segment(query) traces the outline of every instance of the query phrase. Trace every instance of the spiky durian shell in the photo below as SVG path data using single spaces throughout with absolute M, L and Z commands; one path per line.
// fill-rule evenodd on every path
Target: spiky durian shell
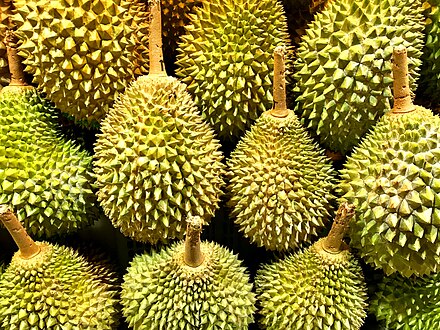
M 92 157 L 69 140 L 62 137 L 57 122 L 57 111 L 35 91 L 31 90 L 27 92 L 2 92 L 0 96 L 0 204 L 8 204 L 18 210 L 17 216 L 28 232 L 37 237 L 56 235 L 74 231 L 92 223 L 99 215 L 96 198 L 92 185 L 94 178 L 92 171 Z
M 440 238 L 438 234 L 440 223 L 440 118 L 434 116 L 430 110 L 417 106 L 415 111 L 403 114 L 386 114 L 363 140 L 348 159 L 342 170 L 340 188 L 344 199 L 356 205 L 356 215 L 350 225 L 351 244 L 360 250 L 360 254 L 368 263 L 384 270 L 387 275 L 398 271 L 405 276 L 428 274 L 439 270 L 440 256 Z
M 131 0 L 128 14 L 130 19 L 131 17 L 132 27 L 134 33 L 133 37 L 135 42 L 134 55 L 134 68 L 133 70 L 134 74 L 139 76 L 144 74 L 148 74 L 149 70 L 149 29 L 150 15 L 148 6 L 147 1 L 139 0 Z
M 294 64 L 295 68 L 296 89 L 298 93 L 296 110 L 313 134 L 316 134 L 320 142 L 325 148 L 345 154 L 358 144 L 360 139 L 384 113 L 389 111 L 392 98 L 391 59 L 394 46 L 403 45 L 407 48 L 408 56 L 410 81 L 414 87 L 423 46 L 423 22 L 421 0 L 341 0 L 330 1 L 322 12 L 317 14 L 304 35 L 298 51 L 298 57 Z
M 440 320 L 440 310 L 439 306 L 440 302 L 440 273 L 430 275 L 426 275 L 422 277 L 417 277 L 405 278 L 397 274 L 385 277 L 378 285 L 378 287 L 371 299 L 370 310 L 376 317 L 376 319 L 385 323 L 385 329 L 420 330 L 430 330 L 439 328 Z
M 333 208 L 330 204 L 335 198 L 332 193 L 335 183 L 335 173 L 328 159 L 301 126 L 297 117 L 291 110 L 286 118 L 276 118 L 268 112 L 263 113 L 252 128 L 238 144 L 227 163 L 229 168 L 228 175 L 230 182 L 228 187 L 231 197 L 228 203 L 240 231 L 253 242 L 272 250 L 284 250 L 298 247 L 301 243 L 310 241 L 317 234 L 317 229 L 324 227 L 330 215 L 329 211 Z
M 150 75 L 138 78 L 124 93 L 102 123 L 102 133 L 98 135 L 95 151 L 96 160 L 94 168 L 97 175 L 98 198 L 105 212 L 115 226 L 119 228 L 123 234 L 138 241 L 154 243 L 171 238 L 182 238 L 185 230 L 185 219 L 187 215 L 199 215 L 207 221 L 213 216 L 222 193 L 224 166 L 221 162 L 223 154 L 219 151 L 220 145 L 214 137 L 214 132 L 202 119 L 184 84 L 174 78 Z
M 267 0 L 216 0 L 202 2 L 202 6 L 195 9 L 185 33 L 179 42 L 178 57 L 176 74 L 186 83 L 204 117 L 210 122 L 220 137 L 224 139 L 234 139 L 242 133 L 265 111 L 271 109 L 273 102 L 272 94 L 273 76 L 273 52 L 276 46 L 289 44 L 286 20 L 282 6 L 277 1 Z
M 7 60 L 6 47 L 3 41 L 5 36 L 6 29 L 12 28 L 10 19 L 9 19 L 12 14 L 12 0 L 2 0 L 0 3 L 0 87 L 8 85 L 9 75 L 8 63 Z
M 249 278 L 237 257 L 228 250 L 213 242 L 201 242 L 201 249 L 204 256 L 204 261 L 199 267 L 186 266 L 183 257 L 185 247 L 183 243 L 177 243 L 159 252 L 154 252 L 150 255 L 146 254 L 136 256 L 130 264 L 122 284 L 121 300 L 123 307 L 123 314 L 132 329 L 157 329 L 180 330 L 213 329 L 248 329 L 248 324 L 253 322 L 255 298 Z
M 20 252 L 17 252 L 0 280 L 0 326 L 4 329 L 16 330 L 25 329 L 115 329 L 118 322 L 115 296 L 117 292 L 114 287 L 103 282 L 92 273 L 93 266 L 86 261 L 70 248 L 41 242 L 37 243 L 42 250 L 37 256 L 27 260 L 20 257 Z
M 272 264 L 267 264 L 257 271 L 255 282 L 257 297 L 261 307 L 259 312 L 261 316 L 260 323 L 263 328 L 276 330 L 281 329 L 327 330 L 334 329 L 360 329 L 366 316 L 367 302 L 367 290 L 360 265 L 347 249 L 335 254 L 327 252 L 322 247 L 323 238 L 313 245 Z
M 135 34 L 132 28 L 132 18 L 129 14 L 130 2 L 122 0 L 18 0 L 14 3 L 17 10 L 14 20 L 18 28 L 17 35 L 21 41 L 20 53 L 25 59 L 26 71 L 33 74 L 35 83 L 61 111 L 69 113 L 78 120 L 83 120 L 89 124 L 100 120 L 108 111 L 118 94 L 122 92 L 133 78 L 133 71 L 136 60 L 134 53 L 135 41 Z

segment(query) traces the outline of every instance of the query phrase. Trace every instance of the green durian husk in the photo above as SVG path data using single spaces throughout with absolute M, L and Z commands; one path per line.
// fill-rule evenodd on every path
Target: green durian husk
M 29 259 L 22 259 L 19 251 L 14 255 L 11 262 L 0 280 L 0 326 L 4 329 L 86 329 L 114 329 L 118 326 L 117 293 L 115 287 L 107 284 L 93 274 L 93 265 L 87 262 L 72 249 L 43 242 L 36 242 L 41 250 L 39 254 Z
M 97 176 L 98 198 L 105 212 L 115 227 L 119 228 L 124 235 L 141 242 L 155 243 L 174 238 L 182 238 L 185 230 L 185 218 L 190 215 L 200 215 L 206 223 L 214 214 L 222 194 L 224 167 L 219 143 L 214 137 L 214 132 L 202 119 L 185 86 L 175 78 L 151 75 L 138 78 L 123 94 L 102 123 L 102 132 L 98 137 L 95 147 L 95 156 L 94 169 Z
M 213 127 L 220 138 L 224 140 L 236 140 L 265 110 L 270 110 L 273 104 L 272 86 L 273 82 L 273 52 L 276 46 L 285 45 L 289 48 L 290 42 L 283 8 L 278 1 L 264 0 L 216 0 L 202 2 L 201 7 L 194 8 L 194 12 L 184 34 L 179 41 L 176 75 L 186 84 L 203 116 Z
M 0 95 L 0 204 L 8 204 L 18 210 L 17 217 L 31 235 L 35 237 L 48 237 L 75 231 L 93 223 L 100 215 L 93 185 L 94 177 L 92 171 L 92 158 L 86 151 L 82 150 L 72 141 L 64 138 L 57 124 L 58 112 L 52 105 L 41 97 L 33 88 L 13 87 L 5 87 Z
M 261 317 L 259 321 L 263 329 L 275 330 L 284 329 L 305 329 L 309 330 L 336 329 L 360 329 L 366 317 L 367 301 L 367 289 L 360 265 L 351 253 L 346 249 L 336 253 L 330 253 L 323 249 L 322 244 L 324 239 L 320 239 L 318 242 L 287 257 L 271 264 L 267 264 L 257 271 L 255 282 L 257 298 L 260 304 L 259 313 Z
M 382 268 L 387 275 L 397 272 L 407 277 L 414 275 L 419 276 L 437 271 L 440 260 L 440 241 L 438 234 L 440 223 L 440 119 L 429 110 L 417 105 L 415 111 L 402 114 L 388 114 L 382 117 L 373 130 L 368 133 L 358 147 L 354 150 L 341 171 L 340 191 L 343 199 L 356 205 L 356 216 L 352 221 L 350 227 L 351 244 L 357 249 L 366 262 L 377 268 Z
M 123 314 L 132 329 L 160 329 L 165 328 L 169 330 L 224 329 L 248 329 L 248 325 L 253 322 L 253 314 L 255 310 L 255 295 L 252 291 L 252 285 L 249 281 L 249 276 L 236 256 L 228 250 L 213 242 L 201 242 L 201 250 L 204 256 L 204 262 L 199 267 L 192 267 L 185 264 L 184 259 L 184 245 L 182 241 L 160 251 L 136 256 L 130 264 L 122 284 L 121 300 L 123 307 Z
M 296 84 L 295 91 L 298 93 L 296 111 L 305 125 L 324 148 L 344 154 L 349 153 L 354 146 L 358 145 L 361 138 L 377 121 L 380 117 L 391 110 L 392 93 L 391 60 L 394 46 L 403 45 L 408 49 L 409 80 L 414 91 L 422 54 L 424 24 L 423 20 L 421 0 L 341 0 L 330 1 L 309 26 L 300 44 L 294 66 Z
M 286 118 L 275 118 L 269 110 L 263 114 L 240 141 L 227 162 L 229 183 L 228 188 L 230 195 L 228 203 L 240 231 L 253 242 L 270 250 L 285 250 L 298 247 L 305 242 L 310 242 L 327 223 L 333 208 L 331 204 L 335 199 L 333 192 L 336 182 L 335 173 L 330 161 L 301 125 L 293 111 L 289 110 Z

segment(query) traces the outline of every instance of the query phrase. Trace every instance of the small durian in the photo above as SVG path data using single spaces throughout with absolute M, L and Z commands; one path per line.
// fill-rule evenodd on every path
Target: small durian
M 440 273 L 437 273 L 420 277 L 413 276 L 406 278 L 398 274 L 393 274 L 389 276 L 385 276 L 378 285 L 370 301 L 370 312 L 375 315 L 376 319 L 384 323 L 386 329 L 417 330 L 428 330 L 439 329 L 440 325 Z
M 421 63 L 424 27 L 421 0 L 341 0 L 329 1 L 325 9 L 318 13 L 302 38 L 294 65 L 296 85 L 295 90 L 298 94 L 295 111 L 324 148 L 346 155 L 352 148 L 358 144 L 362 136 L 373 126 L 382 115 L 391 109 L 392 94 L 391 89 L 392 85 L 390 60 L 392 55 L 393 47 L 402 44 L 408 48 L 410 68 L 410 81 L 415 91 L 415 81 L 418 76 L 418 68 Z
M 302 242 L 310 242 L 314 235 L 318 235 L 317 230 L 324 227 L 332 209 L 331 203 L 335 198 L 331 192 L 336 183 L 335 174 L 330 161 L 301 125 L 294 112 L 287 109 L 284 58 L 284 47 L 277 46 L 274 53 L 274 108 L 263 113 L 253 126 L 239 142 L 227 162 L 229 183 L 228 188 L 231 197 L 228 203 L 240 231 L 253 242 L 270 250 L 285 250 L 298 247 Z
M 214 138 L 214 132 L 202 119 L 185 86 L 175 78 L 167 76 L 163 68 L 161 34 L 161 17 L 159 0 L 152 3 L 150 47 L 150 74 L 138 78 L 119 99 L 103 121 L 95 147 L 95 156 L 94 169 L 97 176 L 98 198 L 105 212 L 115 227 L 119 228 L 123 234 L 137 241 L 153 243 L 173 238 L 182 238 L 185 230 L 184 219 L 185 214 L 198 215 L 208 222 L 217 208 L 222 192 L 224 168 L 219 142 Z
M 9 85 L 9 71 L 7 59 L 6 46 L 4 42 L 4 38 L 6 37 L 6 31 L 12 28 L 12 24 L 10 18 L 12 14 L 12 10 L 13 6 L 12 4 L 12 0 L 1 0 L 0 3 L 0 87 Z
M 134 1 L 113 0 L 15 0 L 16 13 L 13 20 L 17 27 L 17 34 L 21 42 L 20 53 L 25 59 L 26 71 L 32 74 L 40 91 L 45 93 L 58 109 L 69 114 L 86 125 L 90 125 L 102 119 L 118 96 L 134 78 L 133 70 L 139 65 L 135 42 L 140 38 L 138 34 L 142 30 L 133 28 L 134 17 L 129 14 L 135 14 L 135 10 L 130 10 Z
M 285 15 L 281 4 L 275 0 L 214 0 L 212 1 L 202 1 L 201 7 L 194 8 L 194 12 L 179 43 L 176 74 L 188 85 L 188 90 L 193 96 L 204 118 L 208 121 L 223 140 L 236 140 L 264 111 L 272 109 L 273 99 L 271 91 L 273 83 L 273 52 L 276 46 L 290 44 Z
M 360 329 L 366 317 L 367 302 L 367 288 L 359 263 L 349 251 L 347 246 L 342 240 L 347 229 L 349 220 L 354 214 L 354 206 L 343 203 L 339 208 L 331 230 L 328 236 L 319 240 L 311 246 L 272 264 L 267 264 L 257 271 L 255 282 L 257 297 L 261 308 L 259 312 L 261 316 L 260 323 L 263 328 L 272 330 L 289 329 L 314 330 L 355 330 Z
M 133 259 L 123 279 L 121 297 L 123 313 L 131 328 L 136 329 L 194 330 L 205 329 L 248 329 L 248 325 L 253 322 L 253 318 L 255 299 L 249 277 L 237 256 L 214 242 L 200 242 L 200 234 L 203 220 L 199 217 L 189 217 L 185 242 L 176 243 L 162 251 L 139 255 Z
M 341 172 L 340 192 L 343 198 L 356 206 L 357 213 L 350 230 L 351 243 L 359 252 L 366 262 L 377 268 L 382 268 L 387 275 L 398 272 L 407 277 L 414 275 L 419 276 L 439 271 L 440 255 L 440 238 L 438 234 L 440 227 L 440 119 L 429 110 L 420 106 L 413 105 L 409 89 L 406 48 L 399 47 L 394 50 L 394 106 L 392 111 L 383 116 L 348 158 Z
M 45 242 L 34 242 L 28 235 L 10 208 L 4 205 L 0 205 L 0 219 L 13 237 L 19 248 L 0 279 L 0 328 L 14 330 L 23 329 L 73 329 L 96 330 L 115 329 L 118 324 L 117 291 L 115 286 L 107 283 L 94 274 L 94 266 L 86 261 L 70 248 Z
M 89 153 L 81 149 L 72 141 L 64 138 L 57 122 L 59 114 L 57 110 L 37 93 L 34 87 L 26 86 L 23 71 L 20 71 L 20 62 L 15 48 L 11 47 L 15 44 L 13 32 L 8 37 L 8 52 L 11 75 L 11 84 L 0 91 L 0 204 L 9 204 L 18 209 L 18 217 L 30 234 L 36 237 L 47 237 L 75 231 L 93 223 L 100 215 L 93 186 L 92 157 Z

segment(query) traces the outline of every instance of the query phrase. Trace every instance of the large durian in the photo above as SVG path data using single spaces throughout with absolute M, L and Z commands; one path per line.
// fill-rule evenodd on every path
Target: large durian
M 279 46 L 275 48 L 274 81 L 274 108 L 263 113 L 251 129 L 240 141 L 227 163 L 228 171 L 230 199 L 228 203 L 240 231 L 253 242 L 272 250 L 284 250 L 298 247 L 301 243 L 310 241 L 319 228 L 323 227 L 330 216 L 331 202 L 336 198 L 331 194 L 335 183 L 335 172 L 331 166 L 330 161 L 312 140 L 292 110 L 287 110 L 286 99 L 286 91 L 283 47 Z
M 6 46 L 4 42 L 4 38 L 6 37 L 6 31 L 12 28 L 11 16 L 12 14 L 12 0 L 1 0 L 0 3 L 0 90 L 2 86 L 7 86 L 9 82 L 9 72 L 7 58 L 6 50 Z
M 277 0 L 215 0 L 213 1 L 203 1 L 201 6 L 195 9 L 185 33 L 179 43 L 177 67 L 176 73 L 188 87 L 204 117 L 210 122 L 220 137 L 225 140 L 235 139 L 242 133 L 265 111 L 271 108 L 273 101 L 271 90 L 273 79 L 273 51 L 276 46 L 289 44 L 286 20 L 282 6 Z
M 307 330 L 360 329 L 366 316 L 367 302 L 367 290 L 361 268 L 358 262 L 349 251 L 347 246 L 342 240 L 354 211 L 354 206 L 343 203 L 339 208 L 331 230 L 328 236 L 319 240 L 311 246 L 272 264 L 267 264 L 257 271 L 255 282 L 257 297 L 261 307 L 259 312 L 261 316 L 260 323 L 264 329 L 302 329 Z
M 438 234 L 440 226 L 440 119 L 427 109 L 413 104 L 410 97 L 406 59 L 406 48 L 395 49 L 394 62 L 394 106 L 392 111 L 383 116 L 377 124 L 365 137 L 349 158 L 341 171 L 341 179 L 340 188 L 344 199 L 356 205 L 357 215 L 352 224 L 350 236 L 352 245 L 360 250 L 361 256 L 370 264 L 383 269 L 386 274 L 398 272 L 405 276 L 429 274 L 440 270 L 440 238 Z
M 74 231 L 94 222 L 99 214 L 95 193 L 92 188 L 93 177 L 92 168 L 92 157 L 85 151 L 80 149 L 73 141 L 63 138 L 57 123 L 58 113 L 56 109 L 39 95 L 33 87 L 25 86 L 23 72 L 20 72 L 17 55 L 13 47 L 8 47 L 11 71 L 11 85 L 2 89 L 0 93 L 0 203 L 10 204 L 17 208 L 19 219 L 33 236 L 51 236 Z M 13 33 L 9 38 L 13 40 Z
M 374 314 L 377 320 L 383 322 L 386 329 L 419 330 L 431 330 L 440 328 L 440 272 L 435 274 L 427 275 L 420 277 L 413 276 L 409 278 L 405 278 L 398 274 L 393 274 L 389 276 L 385 276 L 378 285 L 370 301 L 370 312 Z
M 94 168 L 97 175 L 98 198 L 105 212 L 115 226 L 125 235 L 138 241 L 154 243 L 171 238 L 182 238 L 185 228 L 183 219 L 186 214 L 198 215 L 209 221 L 217 209 L 222 187 L 224 183 L 222 177 L 224 170 L 220 145 L 214 137 L 214 132 L 202 119 L 184 84 L 180 83 L 177 79 L 167 76 L 162 66 L 160 4 L 157 0 L 152 6 L 152 13 L 150 45 L 150 74 L 139 78 L 129 87 L 116 103 L 102 123 L 102 132 L 98 137 L 95 148 L 96 159 Z
M 253 321 L 255 298 L 249 278 L 237 257 L 225 248 L 213 242 L 200 242 L 200 234 L 203 220 L 199 217 L 189 217 L 185 243 L 177 243 L 161 251 L 136 256 L 130 264 L 122 282 L 121 302 L 123 306 L 123 314 L 132 329 L 144 329 L 191 330 L 208 329 L 248 329 L 248 325 Z
M 321 145 L 328 149 L 345 154 L 358 144 L 360 139 L 376 122 L 382 115 L 390 110 L 392 80 L 390 63 L 393 47 L 402 44 L 408 48 L 410 67 L 410 81 L 413 87 L 417 77 L 423 43 L 423 22 L 421 0 L 340 0 L 329 2 L 323 11 L 317 14 L 304 35 L 297 53 L 298 57 L 294 65 L 295 69 L 296 89 L 298 93 L 296 110 L 312 133 L 318 137 Z
M 14 2 L 17 12 L 13 19 L 18 28 L 17 34 L 22 42 L 19 53 L 25 58 L 26 70 L 34 76 L 34 82 L 60 110 L 71 115 L 76 119 L 90 124 L 103 118 L 117 97 L 133 79 L 133 71 L 139 64 L 134 42 L 139 39 L 138 30 L 133 28 L 133 18 L 130 14 L 136 12 L 130 8 L 133 4 L 128 1 L 120 0 L 17 0 Z
M 74 329 L 94 330 L 116 329 L 118 322 L 117 291 L 115 286 L 107 283 L 93 273 L 93 265 L 87 262 L 73 250 L 69 248 L 44 242 L 35 242 L 29 237 L 12 211 L 4 205 L 0 205 L 0 219 L 10 232 L 20 249 L 13 257 L 11 262 L 0 279 L 0 328 L 14 330 L 23 329 Z

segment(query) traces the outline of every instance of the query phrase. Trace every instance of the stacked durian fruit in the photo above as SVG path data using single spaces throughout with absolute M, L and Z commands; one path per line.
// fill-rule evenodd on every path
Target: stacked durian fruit
M 7 329 L 182 329 L 362 329 L 383 327 L 387 329 L 440 329 L 437 310 L 440 254 L 438 231 L 440 224 L 440 119 L 429 110 L 413 104 L 413 100 L 438 109 L 438 50 L 439 2 L 435 0 L 215 0 L 211 1 L 177 0 L 0 0 L 0 86 L 10 83 L 0 93 L 0 205 L 0 217 L 20 249 L 10 261 L 0 262 L 0 327 Z M 118 260 L 118 275 L 98 253 L 85 257 L 63 244 L 73 238 L 99 240 Z M 32 80 L 32 86 L 26 85 L 24 71 Z M 25 232 L 44 241 L 34 242 Z M 0 245 L 10 244 L 11 240 L 0 239 Z M 349 245 L 342 240 L 347 233 Z

